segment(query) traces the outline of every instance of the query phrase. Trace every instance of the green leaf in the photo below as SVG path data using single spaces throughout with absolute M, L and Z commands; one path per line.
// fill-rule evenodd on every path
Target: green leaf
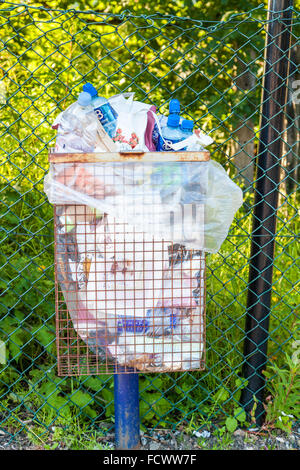
M 235 417 L 238 421 L 242 423 L 246 421 L 246 413 L 242 407 L 237 407 L 235 410 Z
M 221 388 L 218 392 L 216 392 L 213 396 L 214 401 L 218 403 L 218 402 L 222 402 L 226 401 L 229 397 L 229 392 L 225 388 Z
M 79 406 L 81 408 L 86 406 L 89 404 L 93 403 L 93 401 L 90 396 L 90 395 L 81 391 L 82 390 L 78 390 L 70 397 L 72 401 L 72 402 Z
M 238 425 L 238 421 L 233 417 L 228 417 L 225 422 L 226 427 L 229 432 L 234 432 L 236 429 Z
M 32 333 L 44 347 L 48 352 L 52 352 L 55 346 L 55 335 L 53 331 L 46 325 L 42 325 L 44 326 L 39 326 L 32 329 Z
M 96 418 L 98 414 L 96 411 L 89 406 L 86 406 L 84 410 L 86 414 L 92 418 Z

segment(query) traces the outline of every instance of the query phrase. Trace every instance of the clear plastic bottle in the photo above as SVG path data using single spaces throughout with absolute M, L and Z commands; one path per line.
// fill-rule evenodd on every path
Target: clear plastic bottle
M 170 145 L 178 142 L 182 140 L 182 134 L 181 130 L 179 126 L 180 118 L 178 114 L 170 114 L 167 121 L 167 126 L 162 128 L 162 136 L 159 136 L 158 151 L 174 151 Z
M 52 127 L 57 130 L 56 151 L 67 152 L 93 152 L 97 142 L 97 124 L 98 122 L 93 109 L 91 96 L 85 92 L 81 92 L 78 97 L 77 101 L 72 104 L 64 111 L 59 114 L 53 123 Z
M 64 129 L 65 133 L 69 131 L 72 132 L 75 128 L 79 121 L 83 123 L 86 119 L 87 114 L 93 111 L 92 104 L 92 100 L 90 95 L 85 92 L 81 92 L 78 96 L 77 101 L 73 103 L 64 111 L 58 116 L 54 123 L 53 127 Z
M 180 308 L 169 308 L 157 307 L 159 308 L 148 309 L 145 318 L 130 316 L 125 316 L 119 315 L 117 322 L 117 331 L 119 335 L 123 332 L 129 333 L 140 334 L 148 336 L 167 336 L 171 334 L 176 327 L 178 328 L 180 324 Z
M 94 86 L 90 83 L 86 83 L 83 87 L 84 92 L 86 92 L 90 94 L 92 100 L 92 104 L 95 112 L 100 122 L 109 136 L 112 138 L 115 136 L 116 132 L 117 119 L 117 114 L 110 104 L 108 100 L 104 97 L 98 96 L 98 93 Z
M 185 139 L 189 137 L 194 134 L 193 133 L 194 121 L 185 119 L 183 119 L 181 123 L 180 127 L 182 134 L 182 139 Z M 186 151 L 187 149 L 187 147 L 186 147 L 181 150 Z
M 183 119 L 180 126 L 182 132 L 184 136 L 184 138 L 186 138 L 193 134 L 194 121 L 185 119 Z

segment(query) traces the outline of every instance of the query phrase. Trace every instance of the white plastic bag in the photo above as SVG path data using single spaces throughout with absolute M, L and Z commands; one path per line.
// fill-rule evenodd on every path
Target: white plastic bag
M 121 222 L 132 224 L 139 231 L 160 238 L 183 244 L 187 247 L 214 253 L 218 251 L 226 237 L 235 213 L 242 204 L 242 191 L 229 177 L 221 165 L 213 161 L 203 162 L 148 163 L 136 162 L 112 163 L 90 163 L 50 164 L 50 171 L 46 177 L 44 188 L 49 200 L 53 204 L 80 204 L 89 206 L 114 217 Z

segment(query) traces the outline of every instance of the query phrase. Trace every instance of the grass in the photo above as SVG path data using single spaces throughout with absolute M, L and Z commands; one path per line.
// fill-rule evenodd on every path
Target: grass
M 77 418 L 70 416 L 68 420 L 69 421 L 58 419 L 55 425 L 51 426 L 50 430 L 45 434 L 39 426 L 34 426 L 30 427 L 28 436 L 34 445 L 38 446 L 42 445 L 44 449 L 49 450 L 61 449 L 66 450 L 112 450 L 113 447 L 106 442 L 104 442 L 107 438 L 103 432 L 88 429 L 88 426 L 81 423 L 81 421 Z M 42 432 L 43 438 L 39 437 Z

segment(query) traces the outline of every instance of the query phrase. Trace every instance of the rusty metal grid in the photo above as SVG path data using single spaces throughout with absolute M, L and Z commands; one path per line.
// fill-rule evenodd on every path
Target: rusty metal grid
M 54 227 L 55 237 L 56 316 L 58 375 L 81 375 L 142 372 L 166 372 L 203 369 L 205 361 L 205 257 L 203 252 L 189 249 L 156 236 L 145 233 L 141 229 L 85 205 L 55 205 Z M 54 177 L 67 187 L 72 183 L 72 191 L 83 190 L 94 197 L 102 197 L 106 194 L 115 199 L 119 193 L 112 168 L 102 169 L 100 164 L 70 163 L 63 165 L 53 163 L 58 167 Z M 142 203 L 151 205 L 155 212 L 155 199 L 146 194 L 141 194 Z M 121 193 L 127 197 L 131 187 L 125 183 Z M 130 174 L 135 174 L 135 162 L 130 163 Z M 184 178 L 182 166 L 176 168 L 182 173 L 176 177 Z M 172 224 L 174 215 L 172 211 L 169 216 Z M 147 166 L 145 162 L 143 174 L 147 174 Z M 119 166 L 118 171 L 124 173 L 124 167 Z M 160 176 L 163 170 L 158 163 Z M 199 220 L 204 225 L 204 216 Z M 184 218 L 182 224 L 184 231 Z

